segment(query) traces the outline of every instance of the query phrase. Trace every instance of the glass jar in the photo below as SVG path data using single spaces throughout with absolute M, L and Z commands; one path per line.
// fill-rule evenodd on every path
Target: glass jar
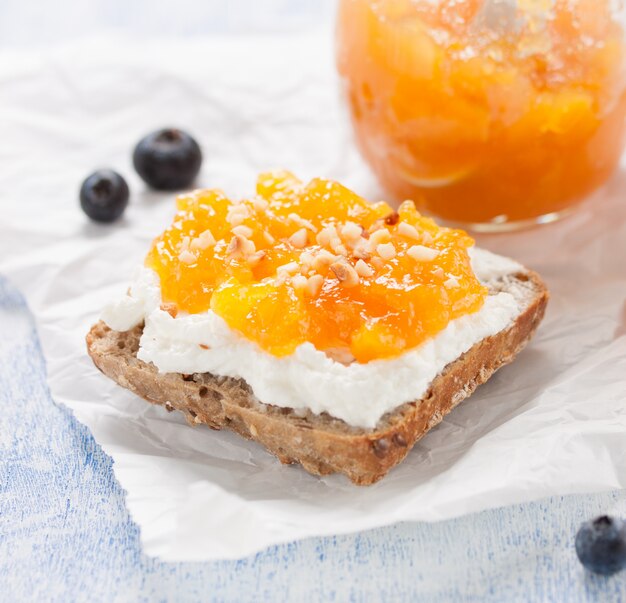
M 396 200 L 414 199 L 420 210 L 445 220 L 479 230 L 504 230 L 557 219 L 606 181 L 618 163 L 624 142 L 626 102 L 624 70 L 625 48 L 621 1 L 607 0 L 339 0 L 337 64 L 345 88 L 358 146 L 382 184 Z

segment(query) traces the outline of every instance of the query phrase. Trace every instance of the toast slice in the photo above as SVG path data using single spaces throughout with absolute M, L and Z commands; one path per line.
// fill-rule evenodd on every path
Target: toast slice
M 205 424 L 214 429 L 229 429 L 262 445 L 284 464 L 299 463 L 310 473 L 321 476 L 339 471 L 357 485 L 370 485 L 381 479 L 393 467 L 401 462 L 419 439 L 499 368 L 511 361 L 530 339 L 543 317 L 548 299 L 547 289 L 536 273 L 524 269 L 486 283 L 491 294 L 506 291 L 514 295 L 520 307 L 520 313 L 508 327 L 494 335 L 483 339 L 442 370 L 421 399 L 406 403 L 383 416 L 374 429 L 357 428 L 326 414 L 317 415 L 259 403 L 245 380 L 216 376 L 210 373 L 194 374 L 159 373 L 155 366 L 136 358 L 143 326 L 124 332 L 113 331 L 101 321 L 94 325 L 86 337 L 88 352 L 98 369 L 118 383 L 151 403 L 162 405 L 169 411 L 177 410 L 183 413 L 191 425 Z

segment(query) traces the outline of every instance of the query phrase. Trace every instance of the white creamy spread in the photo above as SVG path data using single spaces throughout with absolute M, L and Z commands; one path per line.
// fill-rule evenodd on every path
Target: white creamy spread
M 275 357 L 227 326 L 224 320 L 211 311 L 190 315 L 181 313 L 175 318 L 160 308 L 161 296 L 158 274 L 142 267 L 127 295 L 108 305 L 102 313 L 102 320 L 114 330 L 125 331 L 145 321 L 138 354 L 139 359 L 152 363 L 162 372 L 193 373 L 209 372 L 216 375 L 245 379 L 259 401 L 277 406 L 328 414 L 356 427 L 373 428 L 384 414 L 406 402 L 419 399 L 426 393 L 431 382 L 443 368 L 484 338 L 495 334 L 507 327 L 520 312 L 520 300 L 507 291 L 488 295 L 480 311 L 452 320 L 446 328 L 431 339 L 395 358 L 346 365 L 331 359 L 308 343 L 301 344 L 289 357 Z M 520 270 L 521 266 L 510 259 L 479 249 L 471 249 L 472 266 L 479 280 L 485 283 Z

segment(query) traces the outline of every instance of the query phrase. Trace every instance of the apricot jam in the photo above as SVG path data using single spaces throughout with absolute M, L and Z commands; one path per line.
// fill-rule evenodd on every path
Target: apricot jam
M 549 221 L 585 197 L 605 181 L 617 166 L 624 143 L 626 105 L 624 32 L 620 21 L 624 8 L 608 0 L 340 0 L 338 19 L 338 67 L 344 84 L 359 147 L 385 188 L 397 199 L 415 198 L 419 209 L 444 219 L 490 230 L 505 229 L 526 223 Z
M 431 219 L 421 216 L 412 202 L 404 202 L 396 212 L 384 202 L 371 204 L 336 182 L 316 178 L 306 186 L 287 171 L 260 175 L 253 198 L 231 201 L 219 190 L 201 190 L 178 197 L 174 222 L 155 240 L 145 262 L 160 276 L 163 303 L 175 304 L 179 312 L 200 313 L 210 309 L 225 320 L 228 325 L 276 356 L 291 354 L 302 343 L 309 342 L 332 357 L 345 362 L 394 357 L 433 336 L 455 318 L 480 309 L 487 293 L 472 271 L 467 250 L 474 242 L 464 231 L 438 227 Z

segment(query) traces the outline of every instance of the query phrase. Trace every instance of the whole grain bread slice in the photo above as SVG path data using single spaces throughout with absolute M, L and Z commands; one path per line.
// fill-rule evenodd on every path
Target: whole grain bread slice
M 491 294 L 504 290 L 516 296 L 521 312 L 509 326 L 495 335 L 485 338 L 443 369 L 433 381 L 428 391 L 421 399 L 406 403 L 385 415 L 374 429 L 369 430 L 353 427 L 326 414 L 303 413 L 258 402 L 246 381 L 206 373 L 189 374 L 159 373 L 155 366 L 136 358 L 143 326 L 124 332 L 112 331 L 102 320 L 92 327 L 86 338 L 88 351 L 96 366 L 106 375 L 151 403 L 162 405 L 169 411 L 182 411 L 191 425 L 205 424 L 215 430 L 228 429 L 259 443 L 283 463 L 299 463 L 311 474 L 322 475 L 338 472 L 344 474 L 355 484 L 368 485 L 380 480 L 393 467 L 401 462 L 419 439 L 499 368 L 511 361 L 530 339 L 543 317 L 548 298 L 546 287 L 535 272 L 522 270 L 487 283 Z

